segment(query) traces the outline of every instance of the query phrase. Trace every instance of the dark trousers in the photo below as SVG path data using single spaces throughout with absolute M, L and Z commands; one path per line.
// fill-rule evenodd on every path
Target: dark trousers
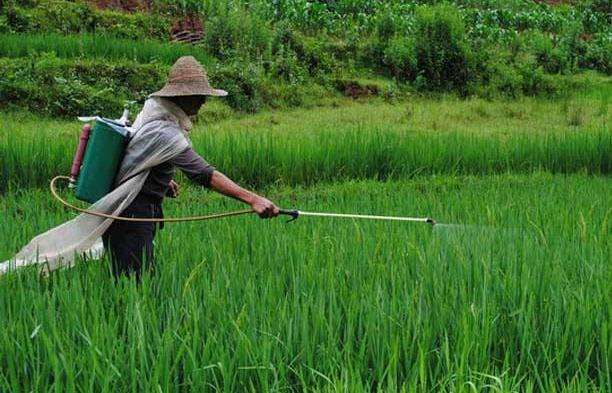
M 154 246 L 153 241 L 156 234 L 156 223 L 148 222 L 132 222 L 116 220 L 107 230 L 102 237 L 105 249 L 110 256 L 111 265 L 114 276 L 118 278 L 122 275 L 135 276 L 139 281 L 143 271 L 154 269 Z M 163 217 L 161 203 L 150 199 L 140 194 L 120 216 L 126 217 L 143 218 Z

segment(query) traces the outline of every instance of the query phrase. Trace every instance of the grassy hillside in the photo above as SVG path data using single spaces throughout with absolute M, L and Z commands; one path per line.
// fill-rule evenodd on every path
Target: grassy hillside
M 19 2 L 10 0 L 3 3 L 0 10 L 0 59 L 2 66 L 0 89 L 0 105 L 4 108 L 25 108 L 32 111 L 61 116 L 81 115 L 84 111 L 104 113 L 119 110 L 125 100 L 138 100 L 163 84 L 169 65 L 180 55 L 193 54 L 207 65 L 214 80 L 230 91 L 229 102 L 236 111 L 255 112 L 266 108 L 302 106 L 313 95 L 331 95 L 348 81 L 383 78 L 394 87 L 376 93 L 396 96 L 407 90 L 425 93 L 454 93 L 460 96 L 509 97 L 543 95 L 554 96 L 572 89 L 567 77 L 589 68 L 609 75 L 612 56 L 612 35 L 610 15 L 598 1 L 580 2 L 554 6 L 527 0 L 509 2 L 491 1 L 458 1 L 449 3 L 358 0 L 330 2 L 287 0 L 277 2 L 257 1 L 236 1 L 156 2 L 146 11 L 128 13 L 111 9 L 99 9 L 84 1 L 42 0 Z M 168 43 L 172 29 L 186 21 L 191 21 L 205 30 L 202 42 L 189 46 Z M 102 70 L 113 78 L 97 80 L 87 78 L 87 68 Z M 122 83 L 129 78 L 138 78 L 148 87 L 146 91 Z M 116 65 L 124 71 L 120 76 L 112 72 Z M 143 67 L 156 69 L 154 73 L 141 71 Z

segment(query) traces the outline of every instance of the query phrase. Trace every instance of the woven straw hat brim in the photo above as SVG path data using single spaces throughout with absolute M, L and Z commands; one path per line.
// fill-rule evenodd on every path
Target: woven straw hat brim
M 196 95 L 213 96 L 223 97 L 228 95 L 227 91 L 224 90 L 211 88 L 207 83 L 190 82 L 188 83 L 168 83 L 160 90 L 149 95 L 155 97 L 165 97 L 188 96 Z

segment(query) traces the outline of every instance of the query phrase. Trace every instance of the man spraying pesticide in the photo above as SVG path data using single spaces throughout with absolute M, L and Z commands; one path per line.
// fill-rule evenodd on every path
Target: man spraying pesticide
M 154 254 L 153 241 L 156 234 L 156 224 L 171 221 L 205 220 L 255 212 L 264 219 L 284 214 L 296 219 L 299 215 L 327 217 L 422 222 L 436 224 L 431 218 L 399 217 L 307 212 L 281 209 L 267 199 L 241 187 L 209 164 L 192 149 L 188 133 L 192 126 L 190 116 L 196 115 L 208 96 L 227 96 L 227 91 L 211 88 L 203 68 L 193 56 L 185 56 L 178 59 L 171 69 L 168 82 L 163 88 L 149 96 L 131 128 L 126 127 L 127 112 L 119 122 L 97 117 L 93 130 L 85 125 L 70 176 L 58 176 L 51 181 L 51 191 L 63 204 L 83 213 L 75 218 L 34 238 L 11 260 L 0 264 L 0 274 L 18 267 L 42 263 L 48 272 L 63 266 L 72 266 L 76 255 L 92 255 L 100 246 L 100 239 L 109 254 L 115 276 L 134 274 L 138 279 L 144 268 L 153 265 Z M 189 179 L 210 189 L 248 204 L 251 209 L 197 217 L 163 218 L 162 203 L 165 196 L 177 197 L 180 187 L 172 180 L 176 168 L 180 169 Z M 76 184 L 76 198 L 92 203 L 88 209 L 79 208 L 61 199 L 55 189 L 55 181 L 63 177 Z
M 177 154 L 169 154 L 167 158 L 151 168 L 142 187 L 132 202 L 122 213 L 123 217 L 146 218 L 163 218 L 162 203 L 164 196 L 178 197 L 179 186 L 173 179 L 174 169 L 178 168 L 192 181 L 220 193 L 246 203 L 262 218 L 276 217 L 280 209 L 267 199 L 243 188 L 218 171 L 193 150 L 186 137 L 169 138 L 181 147 L 172 149 Z M 171 135 L 181 135 L 189 131 L 192 125 L 189 117 L 196 115 L 209 96 L 227 96 L 227 91 L 211 88 L 204 70 L 194 57 L 188 56 L 179 58 L 171 69 L 168 83 L 160 90 L 152 94 L 133 125 L 137 132 L 156 133 L 167 133 Z M 103 235 L 104 246 L 110 253 L 113 269 L 115 275 L 134 273 L 139 276 L 144 265 L 153 265 L 153 241 L 156 230 L 156 222 L 115 221 Z M 128 144 L 125 160 L 130 160 L 135 153 Z
M 74 253 L 87 253 L 102 236 L 104 247 L 109 253 L 115 275 L 134 273 L 138 277 L 145 266 L 151 266 L 153 262 L 153 242 L 156 232 L 156 223 L 146 219 L 163 219 L 162 202 L 165 196 L 178 196 L 179 186 L 173 179 L 175 168 L 179 168 L 188 178 L 197 183 L 250 205 L 251 210 L 263 218 L 276 217 L 279 213 L 279 208 L 269 200 L 243 188 L 218 171 L 193 150 L 187 134 L 192 126 L 190 116 L 196 115 L 208 96 L 226 96 L 227 91 L 211 88 L 203 68 L 193 56 L 185 56 L 178 59 L 171 69 L 168 82 L 162 89 L 150 95 L 134 122 L 131 137 L 125 148 L 115 181 L 116 188 L 106 195 L 97 196 L 99 175 L 114 158 L 109 155 L 104 159 L 92 156 L 89 160 L 93 162 L 77 184 L 77 198 L 94 203 L 87 212 L 33 239 L 16 257 L 15 267 L 38 262 L 47 262 L 49 270 L 74 263 Z M 122 124 L 101 121 L 102 125 L 94 130 L 89 145 L 94 144 L 96 137 L 101 138 L 107 130 L 106 144 L 122 144 Z M 114 220 L 104 216 L 117 216 L 146 221 L 136 221 Z M 11 262 L 2 264 L 5 270 L 11 267 Z M 89 147 L 85 159 L 94 154 Z

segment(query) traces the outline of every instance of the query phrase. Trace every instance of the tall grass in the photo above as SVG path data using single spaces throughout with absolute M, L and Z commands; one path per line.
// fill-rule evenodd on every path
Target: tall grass
M 116 38 L 104 35 L 85 33 L 77 35 L 64 35 L 51 33 L 43 34 L 0 34 L 0 57 L 24 57 L 34 53 L 51 52 L 62 58 L 101 58 L 109 60 L 121 60 L 125 59 L 142 62 L 148 62 L 156 60 L 166 64 L 172 64 L 179 56 L 191 55 L 197 58 L 203 65 L 208 66 L 214 64 L 214 60 L 201 47 L 177 43 L 165 43 L 153 40 L 144 40 L 138 41 Z
M 86 263 L 41 279 L 32 270 L 0 278 L 0 391 L 90 390 L 101 391 L 265 391 L 288 390 L 345 391 L 559 391 L 609 391 L 611 387 L 609 358 L 610 222 L 612 186 L 609 179 L 584 176 L 501 176 L 482 178 L 428 177 L 411 181 L 383 183 L 370 181 L 318 186 L 308 190 L 272 189 L 269 195 L 284 206 L 312 210 L 433 216 L 441 222 L 476 226 L 440 227 L 303 218 L 291 224 L 248 217 L 209 222 L 166 226 L 157 241 L 157 275 L 146 275 L 140 288 L 125 280 L 114 284 L 105 261 Z M 0 208 L 9 219 L 0 226 L 0 259 L 10 256 L 29 237 L 70 217 L 43 191 L 31 190 L 0 198 Z M 187 188 L 181 198 L 166 205 L 168 216 L 237 208 L 237 203 Z
M 612 133 L 608 127 L 609 112 L 586 106 L 578 101 L 570 104 L 582 108 L 584 120 L 580 127 L 568 122 L 566 111 L 556 102 L 527 101 L 514 103 L 452 100 L 432 101 L 413 101 L 409 106 L 380 104 L 356 105 L 333 109 L 303 110 L 285 113 L 271 113 L 201 125 L 192 132 L 194 147 L 209 161 L 234 178 L 254 186 L 276 184 L 302 184 L 358 178 L 397 179 L 426 174 L 485 174 L 542 170 L 558 173 L 583 172 L 608 175 L 612 168 Z M 45 186 L 51 176 L 68 172 L 81 127 L 76 123 L 6 116 L 0 130 L 0 190 L 5 190 L 10 186 Z

